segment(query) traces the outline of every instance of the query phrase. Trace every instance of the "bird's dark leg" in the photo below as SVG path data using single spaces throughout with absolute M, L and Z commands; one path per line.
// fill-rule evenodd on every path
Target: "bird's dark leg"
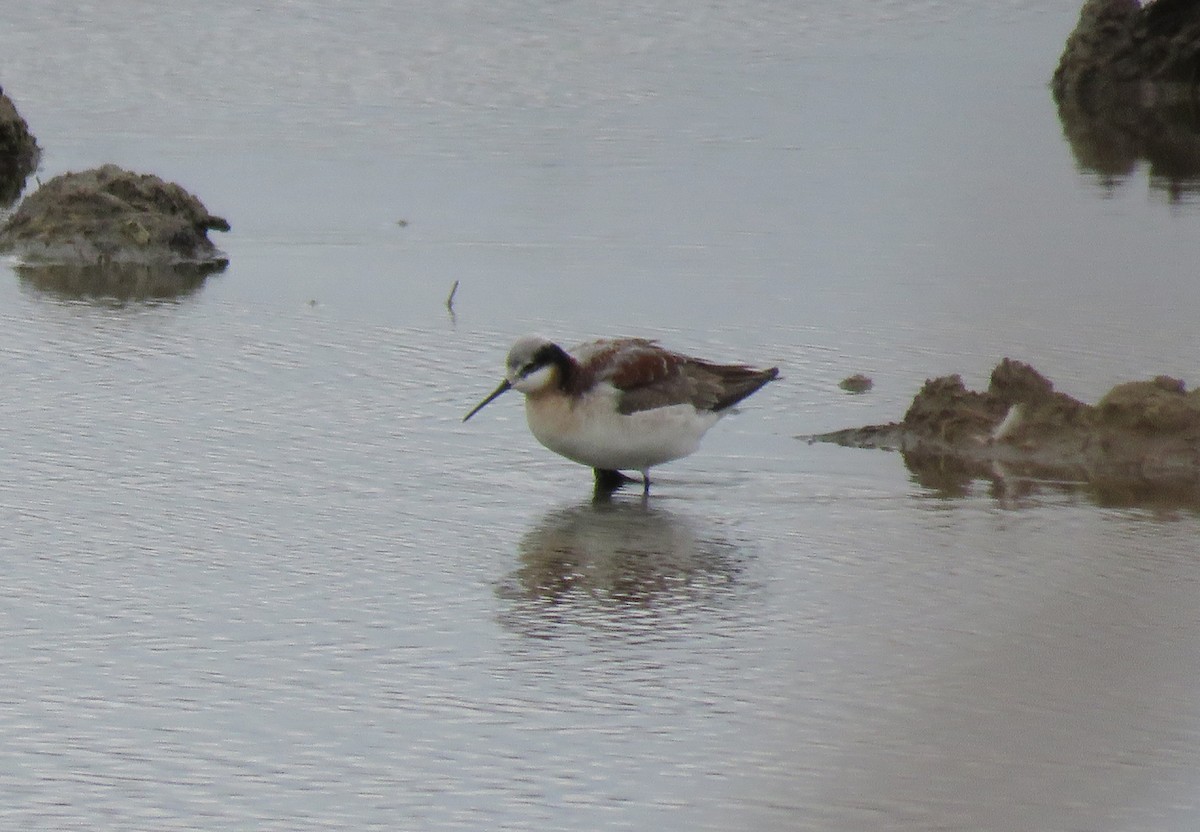
M 620 472 L 615 470 L 608 469 L 594 468 L 595 480 L 595 490 L 598 495 L 607 495 L 633 481 L 633 480 Z

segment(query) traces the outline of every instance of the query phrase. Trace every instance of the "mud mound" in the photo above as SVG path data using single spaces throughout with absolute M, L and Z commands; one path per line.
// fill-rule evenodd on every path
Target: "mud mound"
M 1200 190 L 1200 3 L 1190 0 L 1159 0 L 1143 5 L 1134 0 L 1086 0 L 1076 28 L 1068 39 L 1051 84 L 1064 134 L 1081 169 L 1101 175 L 1105 187 L 1113 187 L 1134 173 L 1144 159 L 1152 188 L 1165 193 L 1172 203 Z
M 57 176 L 28 196 L 0 229 L 0 250 L 15 253 L 27 262 L 78 264 L 113 263 L 150 263 L 157 264 L 225 262 L 223 256 L 207 236 L 207 230 L 230 230 L 225 219 L 211 215 L 199 200 L 179 186 L 152 175 L 140 175 L 110 164 L 95 169 Z
M 1072 96 L 1085 99 L 1105 95 L 1105 90 L 1148 82 L 1165 85 L 1174 84 L 1193 88 L 1200 80 L 1200 6 L 1192 0 L 1159 0 L 1143 5 L 1137 0 L 1085 0 L 1076 28 L 1068 38 L 1052 80 L 1055 97 Z
M 1182 381 L 1165 376 L 1117 385 L 1093 406 L 1054 390 L 1052 383 L 1026 363 L 1005 359 L 994 369 L 987 391 L 969 391 L 957 375 L 928 380 L 916 396 L 901 422 L 839 431 L 808 438 L 851 446 L 898 450 L 913 458 L 911 467 L 989 472 L 998 463 L 1032 476 L 1136 487 L 1151 486 L 1200 488 L 1200 390 L 1188 391 Z
M 29 175 L 36 169 L 40 156 L 40 150 L 24 119 L 20 116 L 13 102 L 0 87 L 0 207 L 8 206 L 18 198 Z

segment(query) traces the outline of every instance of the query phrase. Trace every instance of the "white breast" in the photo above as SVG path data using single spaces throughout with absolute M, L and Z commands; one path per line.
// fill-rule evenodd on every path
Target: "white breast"
M 544 446 L 572 460 L 595 468 L 643 471 L 653 466 L 689 455 L 696 450 L 702 437 L 721 416 L 710 412 L 700 413 L 690 404 L 682 404 L 624 415 L 615 410 L 616 391 L 610 385 L 603 385 L 576 400 L 558 393 L 526 397 L 526 415 L 531 432 Z

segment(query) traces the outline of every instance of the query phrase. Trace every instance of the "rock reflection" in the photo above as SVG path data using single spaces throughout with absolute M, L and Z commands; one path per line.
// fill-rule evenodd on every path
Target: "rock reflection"
M 1079 167 L 1085 171 L 1096 174 L 1107 190 L 1114 190 L 1134 173 L 1141 161 L 1148 162 L 1150 188 L 1165 194 L 1171 202 L 1181 202 L 1200 193 L 1200 104 L 1196 100 L 1159 102 L 1142 87 L 1132 87 L 1122 92 L 1111 91 L 1102 98 L 1059 98 L 1058 109 L 1064 132 Z
M 223 271 L 227 265 L 227 260 L 209 263 L 166 264 L 116 263 L 97 265 L 41 264 L 35 265 L 16 265 L 14 269 L 23 287 L 69 300 L 112 301 L 168 300 L 180 298 L 195 292 L 202 286 L 209 275 Z
M 500 595 L 512 601 L 514 624 L 523 631 L 534 633 L 547 615 L 581 604 L 590 608 L 651 608 L 711 598 L 729 589 L 740 571 L 736 547 L 715 534 L 702 532 L 691 519 L 643 502 L 600 501 L 551 510 L 519 543 L 520 567 L 497 589 Z
M 1136 471 L 1102 472 L 1067 466 L 1046 466 L 964 460 L 957 456 L 903 451 L 902 457 L 916 484 L 928 489 L 938 498 L 952 500 L 972 496 L 977 483 L 986 484 L 988 494 L 1008 509 L 1038 504 L 1038 498 L 1048 495 L 1080 496 L 1098 506 L 1108 508 L 1141 508 L 1160 513 L 1179 511 L 1200 513 L 1200 487 L 1188 482 L 1170 483 L 1146 481 L 1138 476 Z

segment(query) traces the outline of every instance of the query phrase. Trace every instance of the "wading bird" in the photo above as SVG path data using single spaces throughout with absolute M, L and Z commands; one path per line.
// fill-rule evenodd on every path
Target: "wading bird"
M 504 392 L 514 388 L 525 395 L 527 423 L 538 442 L 562 456 L 595 469 L 597 491 L 611 491 L 630 480 L 619 472 L 634 469 L 643 475 L 644 494 L 649 494 L 649 468 L 694 453 L 704 435 L 732 407 L 778 376 L 778 368 L 760 369 L 738 364 L 718 364 L 667 350 L 654 341 L 638 338 L 599 339 L 567 350 L 540 336 L 524 336 L 514 343 L 507 356 L 505 377 L 498 387 L 463 418 L 464 422 Z

